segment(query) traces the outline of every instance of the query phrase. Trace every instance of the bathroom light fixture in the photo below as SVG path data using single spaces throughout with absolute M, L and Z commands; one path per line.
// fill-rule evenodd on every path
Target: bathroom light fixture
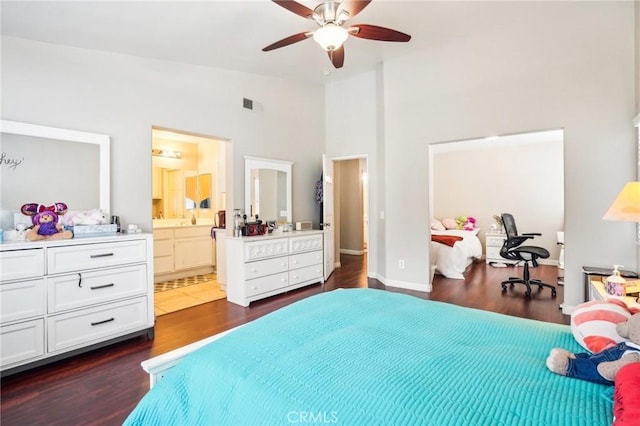
M 152 149 L 152 155 L 167 158 L 181 159 L 182 153 L 179 151 L 168 150 L 160 149 Z
M 331 22 L 329 22 L 322 27 L 314 31 L 313 38 L 323 49 L 330 52 L 335 50 L 341 47 L 348 37 L 348 33 L 347 30 Z
M 609 220 L 633 222 L 640 222 L 640 182 L 628 182 L 623 188 L 616 198 L 603 218 L 605 220 Z

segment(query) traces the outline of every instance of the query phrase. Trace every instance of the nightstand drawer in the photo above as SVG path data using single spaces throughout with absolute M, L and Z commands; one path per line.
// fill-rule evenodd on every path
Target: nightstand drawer
M 92 244 L 84 244 L 61 247 L 53 247 L 49 249 L 48 256 L 48 273 L 53 274 L 120 265 L 146 261 L 146 242 L 143 240 L 132 240 L 123 242 Z
M 48 292 L 48 313 L 54 313 L 111 301 L 122 298 L 145 294 L 147 288 L 146 275 L 146 265 L 136 265 L 134 266 L 79 273 L 70 275 L 57 276 L 47 280 Z
M 486 240 L 486 246 L 489 247 L 498 247 L 498 248 L 502 247 L 506 238 L 507 237 L 487 237 Z

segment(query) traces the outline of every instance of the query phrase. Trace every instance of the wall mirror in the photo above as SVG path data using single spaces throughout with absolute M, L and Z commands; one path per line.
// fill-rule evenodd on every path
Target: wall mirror
M 5 120 L 0 120 L 1 139 L 0 144 L 1 157 L 0 166 L 0 206 L 3 212 L 2 227 L 14 227 L 12 215 L 5 212 L 18 212 L 23 204 L 33 202 L 47 205 L 57 202 L 65 202 L 70 210 L 77 211 L 89 210 L 99 208 L 108 218 L 110 213 L 110 137 L 105 135 Z
M 155 128 L 152 131 L 152 207 L 153 219 L 178 219 L 195 216 L 198 220 L 202 218 L 213 220 L 216 212 L 224 208 L 220 194 L 224 192 L 224 183 L 220 178 L 221 160 L 224 156 L 224 142 L 211 138 Z
M 279 223 L 292 222 L 292 162 L 251 157 L 245 157 L 245 214 L 253 219 L 257 214 L 262 221 L 275 221 Z

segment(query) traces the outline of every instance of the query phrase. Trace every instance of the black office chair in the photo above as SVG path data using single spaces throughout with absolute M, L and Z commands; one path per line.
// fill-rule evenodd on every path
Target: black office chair
M 511 277 L 501 283 L 502 293 L 506 292 L 507 285 L 514 286 L 514 284 L 523 284 L 526 286 L 525 297 L 531 297 L 531 285 L 537 285 L 541 290 L 544 286 L 550 288 L 552 297 L 556 297 L 556 287 L 550 284 L 544 283 L 537 279 L 531 279 L 529 271 L 529 261 L 533 267 L 538 267 L 537 258 L 547 259 L 550 255 L 549 251 L 544 248 L 535 246 L 523 246 L 522 244 L 527 240 L 542 235 L 539 233 L 528 233 L 518 234 L 517 228 L 513 216 L 508 213 L 502 213 L 502 219 L 507 237 L 500 251 L 500 255 L 506 259 L 524 262 L 524 266 L 523 277 Z

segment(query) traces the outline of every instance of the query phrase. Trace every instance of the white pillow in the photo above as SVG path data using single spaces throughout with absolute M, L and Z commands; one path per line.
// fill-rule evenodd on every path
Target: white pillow
M 432 230 L 443 231 L 446 229 L 442 223 L 438 220 L 432 217 L 430 227 Z

